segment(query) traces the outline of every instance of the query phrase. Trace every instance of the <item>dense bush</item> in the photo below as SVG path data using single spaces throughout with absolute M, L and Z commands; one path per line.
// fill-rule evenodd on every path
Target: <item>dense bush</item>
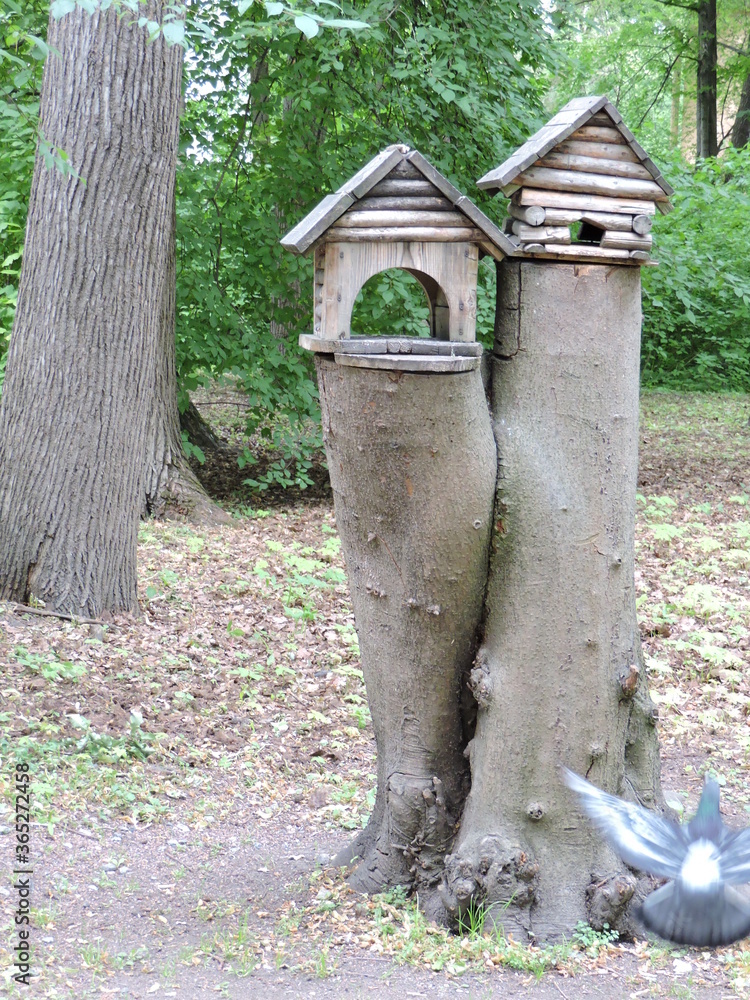
M 643 313 L 642 381 L 645 385 L 675 388 L 750 390 L 750 259 L 748 233 L 750 214 L 750 150 L 728 150 L 716 160 L 704 161 L 694 168 L 675 162 L 668 174 L 675 191 L 675 211 L 655 222 L 655 245 L 659 268 L 643 268 Z
M 28 0 L 22 4 L 14 0 L 5 0 L 0 7 L 0 372 L 0 390 L 2 386 L 6 354 L 15 311 L 29 193 L 34 161 L 42 67 L 46 48 L 42 40 L 46 32 L 47 12 L 40 0 Z

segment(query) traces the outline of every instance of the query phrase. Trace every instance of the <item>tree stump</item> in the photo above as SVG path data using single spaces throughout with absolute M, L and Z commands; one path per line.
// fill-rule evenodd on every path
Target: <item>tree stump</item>
M 447 859 L 443 898 L 448 912 L 456 916 L 472 902 L 487 904 L 495 921 L 509 931 L 545 941 L 572 932 L 579 920 L 631 931 L 627 908 L 637 883 L 582 815 L 558 771 L 563 763 L 606 790 L 648 805 L 661 805 L 655 709 L 646 690 L 636 615 L 633 568 L 638 429 L 638 386 L 640 326 L 640 271 L 636 268 L 505 261 L 498 272 L 498 313 L 491 402 L 499 461 L 495 536 L 486 598 L 484 639 L 471 677 L 478 704 L 477 730 L 470 745 L 471 785 L 454 853 Z
M 446 919 L 437 891 L 445 855 L 452 845 L 468 787 L 468 764 L 460 698 L 462 678 L 470 669 L 476 651 L 486 577 L 496 475 L 496 457 L 489 412 L 479 370 L 446 374 L 414 373 L 344 366 L 318 355 L 317 364 L 326 451 L 361 650 L 361 659 L 377 745 L 377 799 L 367 827 L 339 857 L 337 862 L 356 864 L 350 880 L 355 887 L 372 892 L 400 884 L 417 887 L 422 905 L 432 917 Z

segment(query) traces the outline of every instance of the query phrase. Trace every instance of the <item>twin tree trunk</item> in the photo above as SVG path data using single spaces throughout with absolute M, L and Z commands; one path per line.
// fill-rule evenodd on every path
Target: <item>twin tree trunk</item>
M 369 892 L 398 884 L 414 886 L 429 915 L 453 920 L 480 903 L 505 930 L 544 940 L 572 932 L 579 919 L 633 933 L 629 904 L 645 890 L 594 832 L 559 779 L 562 763 L 610 791 L 661 808 L 655 711 L 646 691 L 636 617 L 633 571 L 637 456 L 640 277 L 638 268 L 505 261 L 498 271 L 498 325 L 492 365 L 491 415 L 478 373 L 410 374 L 340 366 L 325 358 L 318 363 L 324 434 L 377 743 L 378 785 L 375 809 L 365 831 L 338 858 L 353 865 L 352 883 Z
M 717 35 L 717 9 L 716 0 L 698 0 L 698 53 L 697 76 L 697 144 L 696 155 L 700 158 L 715 157 L 718 153 L 717 118 L 717 72 L 718 58 Z
M 182 430 L 188 425 L 187 433 L 193 444 L 207 448 L 222 447 L 219 439 L 202 440 L 211 432 L 192 403 L 184 415 L 180 415 L 177 399 L 177 367 L 175 334 L 176 288 L 176 231 L 175 208 L 173 203 L 171 229 L 167 250 L 166 268 L 156 354 L 153 387 L 147 423 L 143 464 L 144 475 L 142 515 L 157 517 L 183 517 L 202 524 L 230 523 L 231 517 L 210 499 L 187 461 L 182 442 Z
M 112 10 L 90 16 L 79 9 L 58 21 L 50 19 L 48 39 L 52 53 L 45 67 L 39 125 L 47 141 L 67 154 L 82 179 L 67 177 L 37 160 L 31 191 L 22 274 L 0 410 L 0 597 L 26 603 L 37 598 L 56 611 L 96 617 L 104 610 L 133 610 L 136 606 L 136 545 L 139 516 L 147 506 L 155 507 L 182 460 L 175 396 L 174 365 L 173 211 L 181 93 L 182 51 L 158 39 L 149 45 L 147 32 Z M 162 9 L 157 2 L 149 10 L 158 19 Z

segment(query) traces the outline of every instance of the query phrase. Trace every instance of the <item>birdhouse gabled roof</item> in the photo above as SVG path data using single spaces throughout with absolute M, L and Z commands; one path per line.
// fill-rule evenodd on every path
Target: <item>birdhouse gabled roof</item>
M 483 176 L 477 183 L 479 188 L 489 190 L 501 190 L 508 196 L 520 187 L 547 187 L 552 185 L 535 183 L 534 171 L 546 168 L 534 165 L 552 154 L 553 161 L 557 155 L 560 161 L 550 165 L 565 168 L 560 155 L 568 151 L 564 148 L 558 151 L 554 148 L 568 140 L 576 141 L 580 129 L 598 129 L 603 143 L 607 143 L 607 130 L 611 131 L 611 140 L 631 150 L 633 162 L 641 164 L 645 169 L 642 176 L 651 180 L 658 186 L 650 200 L 654 201 L 661 212 L 666 214 L 672 208 L 667 199 L 674 191 L 623 121 L 615 106 L 604 95 L 572 99 L 547 124 L 540 129 L 503 163 Z M 589 138 L 583 132 L 579 138 Z M 532 175 L 525 175 L 531 169 Z
M 515 246 L 489 218 L 417 151 L 400 144 L 390 146 L 379 153 L 334 193 L 327 196 L 299 223 L 281 239 L 283 248 L 303 255 L 337 223 L 342 240 L 351 231 L 346 227 L 349 219 L 353 225 L 382 227 L 374 238 L 387 241 L 410 240 L 431 240 L 440 242 L 446 226 L 454 228 L 454 235 L 463 234 L 461 238 L 479 245 L 481 249 L 498 260 L 515 253 Z M 416 192 L 413 202 L 415 210 L 396 211 L 378 212 L 378 204 L 384 204 L 388 193 L 410 187 Z M 428 203 L 438 211 L 418 210 L 417 206 L 426 207 Z M 334 230 L 328 238 L 339 238 Z

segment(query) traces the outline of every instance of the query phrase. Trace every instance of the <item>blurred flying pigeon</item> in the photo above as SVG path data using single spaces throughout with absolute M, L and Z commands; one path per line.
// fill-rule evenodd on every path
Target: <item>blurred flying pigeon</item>
M 565 782 L 580 798 L 584 809 L 629 866 L 671 881 L 648 896 L 636 914 L 646 927 L 663 938 L 677 943 L 699 947 L 716 947 L 730 944 L 750 935 L 750 905 L 732 886 L 750 882 L 750 828 L 733 832 L 722 823 L 719 810 L 720 785 L 713 779 L 706 780 L 695 817 L 686 825 L 679 825 L 650 811 L 603 792 L 568 769 L 564 769 Z

